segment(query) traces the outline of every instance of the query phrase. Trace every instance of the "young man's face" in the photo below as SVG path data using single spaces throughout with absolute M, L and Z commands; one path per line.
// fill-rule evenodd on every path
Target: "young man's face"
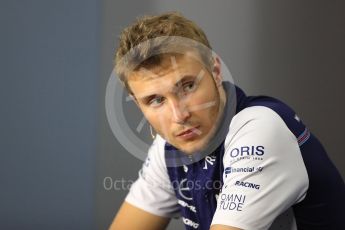
M 214 134 L 217 122 L 219 119 L 221 105 L 219 92 L 222 88 L 221 80 L 219 71 L 214 72 L 217 76 L 212 76 L 202 64 L 192 55 L 168 55 L 164 57 L 160 65 L 147 69 L 142 68 L 131 75 L 128 80 L 128 84 L 135 98 L 138 105 L 146 118 L 152 126 L 164 139 L 177 148 L 186 153 L 190 154 L 203 148 Z

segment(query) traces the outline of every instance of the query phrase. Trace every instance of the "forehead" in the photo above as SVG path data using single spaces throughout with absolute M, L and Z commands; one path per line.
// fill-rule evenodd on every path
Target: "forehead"
M 201 72 L 205 72 L 206 70 L 202 62 L 200 57 L 194 53 L 187 53 L 183 55 L 164 55 L 160 63 L 159 64 L 148 68 L 142 67 L 132 73 L 128 78 L 128 84 L 136 97 L 145 96 L 148 94 L 163 93 L 160 91 L 167 91 L 171 90 L 177 82 L 186 77 L 195 77 Z
M 165 76 L 172 73 L 177 74 L 182 71 L 187 72 L 194 72 L 192 71 L 203 69 L 204 65 L 199 55 L 193 52 L 187 52 L 184 54 L 167 54 L 162 56 L 159 63 L 155 65 L 150 65 L 149 67 L 143 66 L 136 70 L 131 72 L 128 77 L 128 81 L 146 80 L 150 80 L 159 77 Z

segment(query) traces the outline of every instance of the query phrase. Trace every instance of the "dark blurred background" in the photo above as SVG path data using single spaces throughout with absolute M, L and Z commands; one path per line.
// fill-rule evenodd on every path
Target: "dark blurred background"
M 106 119 L 104 102 L 106 85 L 112 70 L 113 58 L 119 32 L 138 16 L 176 10 L 193 20 L 204 29 L 214 49 L 222 58 L 234 77 L 236 83 L 250 95 L 264 94 L 276 97 L 286 102 L 296 110 L 304 122 L 322 141 L 330 156 L 344 178 L 345 174 L 344 148 L 345 112 L 344 104 L 345 94 L 343 88 L 345 84 L 345 2 L 340 0 L 288 1 L 265 0 L 261 1 L 197 0 L 183 1 L 155 0 L 143 1 L 87 0 L 61 1 L 43 0 L 1 0 L 0 5 L 0 72 L 1 76 L 0 93 L 1 112 L 0 127 L 0 229 L 107 229 L 126 194 L 128 189 L 110 189 L 105 182 L 123 180 L 128 183 L 136 178 L 142 162 L 127 152 L 114 137 Z M 181 229 L 181 223 L 174 220 L 168 229 Z

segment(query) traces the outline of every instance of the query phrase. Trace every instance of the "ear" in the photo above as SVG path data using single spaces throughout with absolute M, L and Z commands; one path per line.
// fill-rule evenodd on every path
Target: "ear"
M 221 62 L 219 57 L 217 56 L 215 56 L 214 59 L 214 63 L 212 69 L 212 74 L 217 86 L 218 87 L 222 86 L 222 79 L 223 81 L 221 74 Z

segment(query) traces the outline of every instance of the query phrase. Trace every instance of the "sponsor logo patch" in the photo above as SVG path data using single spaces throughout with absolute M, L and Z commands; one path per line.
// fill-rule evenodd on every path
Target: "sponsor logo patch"
M 246 196 L 247 195 L 237 194 L 221 194 L 219 198 L 219 204 L 218 209 L 222 210 L 235 211 L 242 211 L 243 209 L 243 205 L 245 204 Z
M 224 171 L 225 177 L 226 177 L 231 173 L 250 173 L 261 172 L 263 169 L 263 167 L 238 167 L 240 168 L 232 167 L 226 167 Z
M 260 189 L 260 185 L 248 182 L 242 181 L 236 181 L 235 184 L 235 186 L 239 186 L 249 188 L 255 189 L 259 190 Z
M 195 229 L 197 229 L 199 227 L 199 223 L 197 223 L 187 218 L 183 217 L 182 216 L 182 220 L 185 225 L 193 227 Z
M 265 147 L 263 146 L 242 146 L 240 147 L 234 148 L 229 152 L 229 156 L 233 159 L 229 161 L 232 162 L 243 159 L 262 160 L 265 153 Z
M 182 206 L 183 207 L 187 208 L 193 212 L 196 213 L 196 209 L 195 206 L 191 205 L 190 205 L 186 202 L 182 200 L 179 199 L 178 202 L 178 204 Z

